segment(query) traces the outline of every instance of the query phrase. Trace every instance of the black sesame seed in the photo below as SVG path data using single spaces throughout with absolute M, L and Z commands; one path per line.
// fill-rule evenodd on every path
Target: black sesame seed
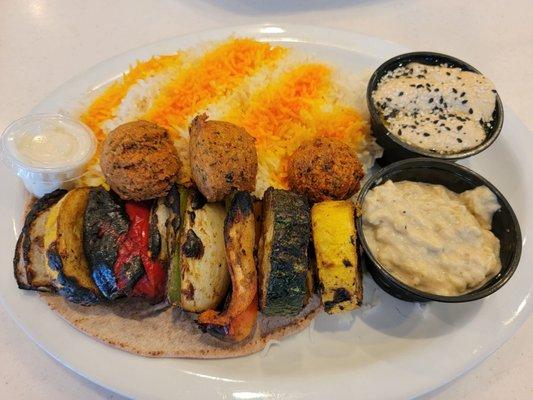
M 430 134 L 426 132 L 425 133 L 424 131 L 423 136 L 428 137 L 430 136 Z
M 441 96 L 439 100 L 439 104 L 443 104 L 444 100 L 442 96 Z
M 462 130 L 463 126 L 461 125 L 460 124 L 457 128 L 457 132 L 458 131 Z
M 386 100 L 389 102 L 393 101 L 392 100 L 391 98 L 387 97 L 386 96 Z
M 423 85 L 422 84 L 418 84 L 417 86 L 416 84 L 416 88 L 423 88 Z
M 402 133 L 401 129 L 400 128 L 398 131 L 398 135 L 400 135 L 401 137 Z
M 493 89 L 492 91 L 493 93 L 497 93 L 497 91 Z
M 427 101 L 430 103 L 431 103 L 435 100 L 432 98 L 431 98 Z
M 435 88 L 434 91 L 435 92 L 439 92 L 439 88 Z
M 453 88 L 452 89 L 453 94 L 454 93 L 458 93 L 457 89 Z
M 400 91 L 398 95 L 399 96 L 403 96 L 404 92 L 402 91 Z
M 452 74 L 450 72 L 446 72 L 446 75 L 449 76 Z
M 473 114 L 473 110 L 471 107 L 469 110 L 469 114 Z
M 460 103 L 465 104 L 469 101 L 468 100 L 464 100 Z
M 462 92 L 460 96 L 460 97 L 464 97 L 466 93 L 464 92 Z
M 457 138 L 457 142 L 460 143 L 462 143 L 463 142 L 461 138 Z

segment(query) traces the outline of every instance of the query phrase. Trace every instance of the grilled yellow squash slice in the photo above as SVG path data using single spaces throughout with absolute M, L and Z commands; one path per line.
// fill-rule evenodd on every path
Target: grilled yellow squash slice
M 311 213 L 313 239 L 317 262 L 317 272 L 322 299 L 325 311 L 332 314 L 355 309 L 361 304 L 363 293 L 360 270 L 358 265 L 356 252 L 355 207 L 351 201 L 327 201 L 313 205 Z
M 99 300 L 99 292 L 91 276 L 90 269 L 85 256 L 83 246 L 83 221 L 90 188 L 85 187 L 71 190 L 55 205 L 51 208 L 45 224 L 44 246 L 46 250 L 47 264 L 53 285 L 61 295 L 70 301 L 86 305 L 96 304 Z

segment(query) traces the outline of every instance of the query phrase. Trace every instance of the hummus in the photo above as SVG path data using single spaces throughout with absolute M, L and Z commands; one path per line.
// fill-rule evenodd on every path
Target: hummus
M 491 122 L 496 102 L 496 91 L 493 85 L 487 78 L 480 74 L 446 66 L 431 66 L 418 63 L 411 63 L 391 71 L 382 78 L 373 94 L 373 99 L 389 131 L 407 144 L 438 153 L 457 153 L 476 147 L 486 139 L 485 125 Z
M 396 182 L 388 181 L 368 192 L 362 205 L 363 225 L 363 232 L 370 250 L 387 271 L 402 282 L 419 290 L 434 294 L 449 296 L 461 295 L 480 287 L 501 270 L 501 261 L 499 256 L 500 242 L 490 230 L 493 215 L 500 207 L 496 197 L 485 185 L 457 194 L 440 185 L 406 181 Z

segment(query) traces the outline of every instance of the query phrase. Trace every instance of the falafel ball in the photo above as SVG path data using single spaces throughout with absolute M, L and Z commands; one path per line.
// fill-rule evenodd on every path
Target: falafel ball
M 176 181 L 180 165 L 177 153 L 167 131 L 163 128 L 151 122 L 140 120 L 123 124 L 119 126 L 109 133 L 104 142 L 100 160 L 100 165 L 107 182 L 110 186 L 122 199 L 140 201 L 164 196 Z
M 361 180 L 364 176 L 363 166 L 352 150 L 344 143 L 339 140 L 330 138 L 319 138 L 303 143 L 289 158 L 288 179 L 289 185 L 292 190 L 305 195 L 313 202 L 318 202 L 328 200 L 338 200 L 350 198 L 359 188 Z
M 255 143 L 255 139 L 243 128 L 228 122 L 209 120 L 205 113 L 194 118 L 189 129 L 190 138 L 189 145 L 191 167 L 193 179 L 199 190 L 210 202 L 222 200 L 234 190 L 253 191 L 255 187 L 258 164 Z

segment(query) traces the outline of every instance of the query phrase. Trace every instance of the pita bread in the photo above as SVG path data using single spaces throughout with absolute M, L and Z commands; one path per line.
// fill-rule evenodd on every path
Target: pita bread
M 313 296 L 302 312 L 297 317 L 265 317 L 260 314 L 254 334 L 249 340 L 236 344 L 227 343 L 215 338 L 209 334 L 203 333 L 186 313 L 178 309 L 170 309 L 160 310 L 139 299 L 124 299 L 109 304 L 86 307 L 69 302 L 57 295 L 42 293 L 41 297 L 51 308 L 74 327 L 90 336 L 114 347 L 136 354 L 149 357 L 170 357 L 210 359 L 239 357 L 259 352 L 272 340 L 277 340 L 305 329 L 320 311 L 321 303 L 318 296 Z
M 75 328 L 91 337 L 111 346 L 134 354 L 151 357 L 188 358 L 207 359 L 240 357 L 258 352 L 265 348 L 269 342 L 300 332 L 306 328 L 321 310 L 321 301 L 317 295 L 312 296 L 305 308 L 295 317 L 266 317 L 259 313 L 257 324 L 253 336 L 244 342 L 233 344 L 222 341 L 207 333 L 202 332 L 188 314 L 176 308 L 161 309 L 159 305 L 153 306 L 140 299 L 122 299 L 109 303 L 88 307 L 69 302 L 59 295 L 40 291 L 39 296 L 47 303 L 49 307 Z M 17 243 L 15 254 L 15 272 L 21 275 L 27 270 L 23 267 L 22 246 L 23 234 Z M 36 199 L 32 198 L 26 204 L 26 215 Z M 19 280 L 27 283 L 26 277 Z

